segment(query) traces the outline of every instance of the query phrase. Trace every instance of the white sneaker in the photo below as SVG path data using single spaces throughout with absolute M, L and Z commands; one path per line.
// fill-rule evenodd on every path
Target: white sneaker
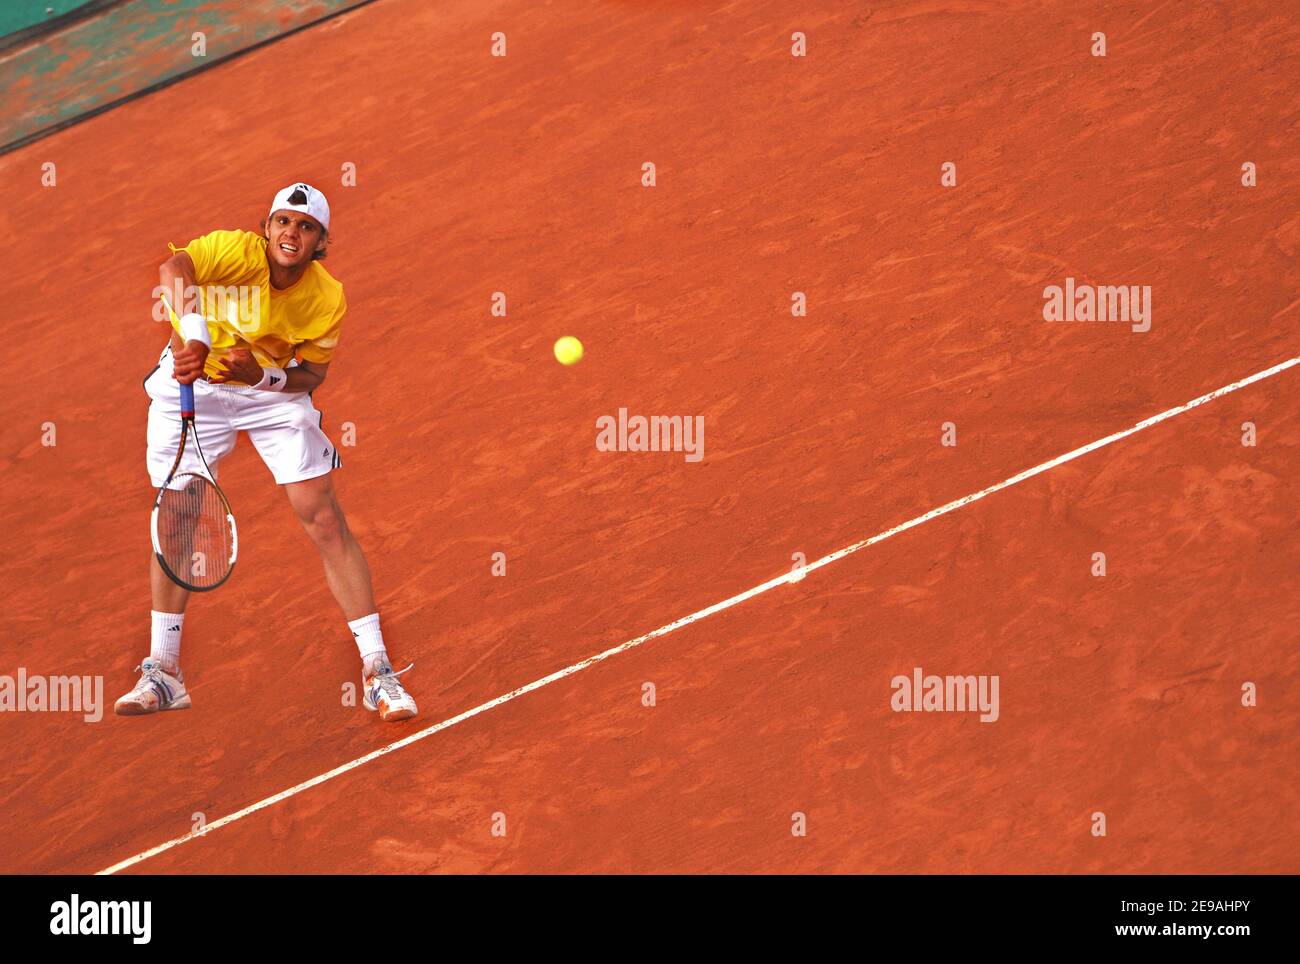
M 146 715 L 161 711 L 186 709 L 191 707 L 191 700 L 184 686 L 182 674 L 172 675 L 164 670 L 160 661 L 148 657 L 136 668 L 143 675 L 131 691 L 115 702 L 115 714 L 125 716 Z
M 363 668 L 363 704 L 367 710 L 378 711 L 382 720 L 388 722 L 400 721 L 414 717 L 417 712 L 416 702 L 404 688 L 398 677 L 412 669 L 413 663 L 400 672 L 394 672 L 387 659 L 379 659 L 372 667 L 368 674 Z

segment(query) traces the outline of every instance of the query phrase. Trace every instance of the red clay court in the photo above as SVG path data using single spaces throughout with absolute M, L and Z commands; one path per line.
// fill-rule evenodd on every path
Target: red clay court
M 1294 873 L 1300 870 L 1300 544 L 1300 284 L 1300 22 L 1281 4 L 982 2 L 594 4 L 380 0 L 299 32 L 0 156 L 1 279 L 0 428 L 1 672 L 103 675 L 110 704 L 148 648 L 146 408 L 140 385 L 166 340 L 149 301 L 166 248 L 216 228 L 255 228 L 273 191 L 297 177 L 328 192 L 336 217 L 327 269 L 346 284 L 350 313 L 328 382 L 315 396 L 331 437 L 355 429 L 334 483 L 372 566 L 388 643 L 421 707 L 417 720 L 391 727 L 340 701 L 357 659 L 312 547 L 246 439 L 222 466 L 221 481 L 240 520 L 241 561 L 229 583 L 189 607 L 184 665 L 195 708 L 146 720 L 61 713 L 0 714 L 0 870 L 7 872 L 803 872 Z M 1043 320 L 1044 287 L 1075 282 L 1151 286 L 1152 326 Z M 596 450 L 596 419 L 619 412 L 704 417 L 704 457 Z M 891 680 L 914 671 L 999 676 L 1001 714 L 893 711 Z M 799 552 L 809 564 L 977 492 L 985 495 L 788 580 Z M 1177 408 L 1168 418 L 986 494 L 1020 473 Z M 564 675 L 562 671 L 776 579 L 766 589 Z M 287 796 L 277 795 L 447 721 L 449 725 Z M 550 356 L 558 336 L 580 337 L 587 357 L 566 369 Z M 57 164 L 57 188 L 41 187 L 42 163 Z M 506 34 L 508 56 L 490 56 L 493 32 Z

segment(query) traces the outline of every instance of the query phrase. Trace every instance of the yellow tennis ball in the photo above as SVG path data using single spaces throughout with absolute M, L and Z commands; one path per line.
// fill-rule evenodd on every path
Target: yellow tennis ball
M 575 337 L 571 336 L 565 336 L 560 338 L 555 342 L 553 350 L 556 358 L 560 363 L 567 366 L 575 364 L 582 359 L 584 352 L 583 344 Z

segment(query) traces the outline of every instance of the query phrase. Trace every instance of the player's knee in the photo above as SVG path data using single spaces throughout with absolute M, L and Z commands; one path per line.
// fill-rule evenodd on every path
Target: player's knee
M 300 513 L 300 518 L 309 535 L 318 546 L 326 547 L 340 544 L 346 536 L 347 528 L 341 510 L 332 499 L 304 513 Z

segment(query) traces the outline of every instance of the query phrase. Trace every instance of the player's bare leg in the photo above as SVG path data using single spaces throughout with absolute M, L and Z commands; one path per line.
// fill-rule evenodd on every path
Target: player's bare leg
M 167 576 L 159 563 L 156 554 L 150 551 L 150 574 L 152 605 L 155 610 L 167 612 L 180 613 L 185 611 L 190 592 L 177 584 Z
M 328 584 L 347 620 L 363 662 L 363 704 L 367 709 L 376 710 L 385 721 L 409 719 L 417 713 L 415 701 L 396 677 L 384 646 L 374 597 L 370 570 L 363 551 L 351 533 L 334 492 L 330 475 L 326 474 L 309 480 L 285 484 L 286 495 L 296 515 L 320 553 Z
M 353 621 L 376 611 L 370 570 L 363 551 L 350 531 L 333 489 L 329 473 L 311 479 L 284 485 L 291 507 L 320 553 L 328 584 L 346 619 Z

